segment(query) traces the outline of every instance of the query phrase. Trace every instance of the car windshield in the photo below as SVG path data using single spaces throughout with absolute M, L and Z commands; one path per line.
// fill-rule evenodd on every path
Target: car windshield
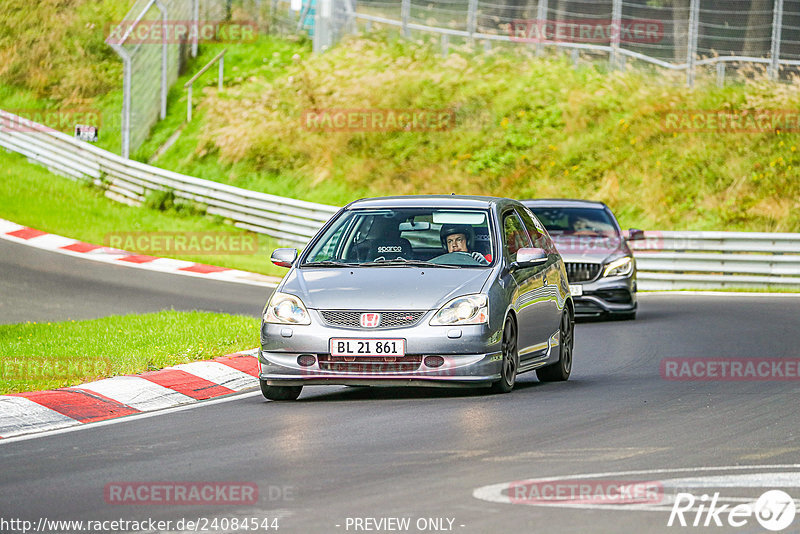
M 544 225 L 550 234 L 556 239 L 560 236 L 612 237 L 617 235 L 617 229 L 606 210 L 599 208 L 553 207 L 529 206 L 531 210 Z
M 493 242 L 490 231 L 488 211 L 472 209 L 416 208 L 395 208 L 390 209 L 356 209 L 345 211 L 328 228 L 310 249 L 301 266 L 330 268 L 358 266 L 367 267 L 400 266 L 420 267 L 425 266 L 449 268 L 458 267 L 486 267 L 493 263 Z

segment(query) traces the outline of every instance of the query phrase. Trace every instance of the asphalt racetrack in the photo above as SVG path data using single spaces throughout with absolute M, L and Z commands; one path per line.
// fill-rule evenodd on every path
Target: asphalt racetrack
M 798 380 L 666 381 L 659 368 L 664 358 L 798 358 L 800 297 L 641 295 L 639 318 L 631 322 L 581 322 L 576 329 L 575 366 L 570 382 L 543 384 L 530 374 L 521 375 L 512 394 L 494 396 L 480 390 L 351 388 L 335 386 L 307 387 L 297 402 L 266 402 L 259 393 L 246 393 L 218 401 L 26 439 L 0 442 L 0 517 L 7 520 L 102 520 L 171 521 L 168 532 L 190 531 L 185 521 L 200 521 L 212 532 L 245 532 L 231 527 L 231 520 L 275 519 L 280 533 L 397 532 L 511 533 L 516 532 L 599 533 L 684 532 L 765 532 L 752 516 L 744 527 L 667 527 L 676 493 L 715 494 L 733 503 L 753 503 L 765 490 L 778 488 L 800 499 Z M 87 318 L 120 313 L 193 308 L 259 315 L 269 290 L 103 265 L 0 241 L 1 322 Z M 234 502 L 170 505 L 157 502 L 118 503 L 109 497 L 109 488 L 139 483 L 224 482 L 258 487 L 256 503 Z M 589 480 L 595 483 L 650 482 L 660 489 L 658 501 L 642 503 L 577 500 L 542 505 L 526 491 L 509 500 L 507 488 L 525 486 L 520 481 L 548 477 L 565 487 L 568 480 Z M 797 532 L 798 518 L 785 532 Z M 7 523 L 2 532 L 20 532 Z

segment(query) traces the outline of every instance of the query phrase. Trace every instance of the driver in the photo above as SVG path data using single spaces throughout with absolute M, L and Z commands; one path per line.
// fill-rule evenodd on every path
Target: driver
M 456 224 L 444 224 L 440 230 L 440 236 L 441 242 L 447 253 L 464 253 L 469 255 L 482 265 L 488 265 L 489 261 L 478 251 L 470 252 L 474 241 L 474 230 L 470 225 Z
M 591 219 L 580 215 L 574 218 L 572 223 L 573 231 L 576 232 L 591 232 L 600 234 L 606 232 L 610 232 L 614 229 L 609 225 L 600 221 Z

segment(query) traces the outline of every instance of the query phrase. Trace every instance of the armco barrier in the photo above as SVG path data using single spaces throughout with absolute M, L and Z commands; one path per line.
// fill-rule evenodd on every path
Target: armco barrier
M 21 124 L 21 118 L 0 110 L 0 146 L 23 155 L 56 173 L 76 179 L 87 180 L 105 188 L 107 196 L 122 202 L 139 205 L 152 190 L 173 190 L 177 197 L 207 206 L 207 211 L 232 220 L 236 226 L 272 236 L 283 242 L 303 247 L 308 240 L 339 208 L 252 191 L 180 174 L 126 159 L 43 126 L 27 123 L 25 129 L 3 127 L 4 124 Z M 800 234 L 723 232 L 669 232 L 649 231 L 645 240 L 632 242 L 639 271 L 639 288 L 645 290 L 693 288 L 774 287 L 800 290 Z
M 800 234 L 785 233 L 707 232 L 646 232 L 646 240 L 630 242 L 637 262 L 639 287 L 646 290 L 673 289 L 710 289 L 752 287 L 770 287 L 792 289 L 800 289 Z
M 236 226 L 272 236 L 284 242 L 302 246 L 340 208 L 251 191 L 162 169 L 121 157 L 66 135 L 0 110 L 0 146 L 23 155 L 56 173 L 76 179 L 88 180 L 106 189 L 110 198 L 131 204 L 140 204 L 150 192 L 157 190 L 172 190 L 178 198 L 199 203 L 207 207 L 207 212 L 233 220 Z

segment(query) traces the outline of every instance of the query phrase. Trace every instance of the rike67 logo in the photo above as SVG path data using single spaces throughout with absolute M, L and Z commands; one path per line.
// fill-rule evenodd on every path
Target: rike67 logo
M 689 493 L 679 493 L 675 496 L 675 500 L 666 526 L 678 525 L 682 527 L 692 526 L 696 527 L 725 526 L 738 528 L 751 524 L 754 518 L 764 529 L 776 532 L 783 530 L 790 526 L 795 519 L 796 511 L 796 505 L 792 497 L 784 491 L 778 490 L 771 490 L 762 494 L 755 503 L 742 503 L 732 507 L 728 504 L 718 505 L 719 493 L 714 493 L 711 497 L 705 493 L 699 498 Z

